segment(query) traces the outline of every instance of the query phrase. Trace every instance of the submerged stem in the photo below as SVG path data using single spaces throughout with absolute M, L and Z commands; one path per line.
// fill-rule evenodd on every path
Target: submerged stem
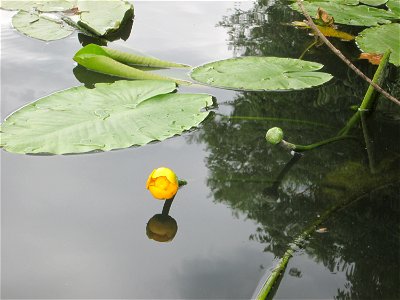
M 347 198 L 345 201 L 335 204 L 331 206 L 326 210 L 312 223 L 294 239 L 292 243 L 289 244 L 287 250 L 279 261 L 277 265 L 273 270 L 258 292 L 256 298 L 258 300 L 264 300 L 268 296 L 274 285 L 278 283 L 277 279 L 278 279 L 285 269 L 290 259 L 293 255 L 304 243 L 309 237 L 317 228 L 320 225 L 328 219 L 334 213 L 344 208 L 349 206 L 362 199 L 369 193 L 385 188 L 392 183 L 387 183 L 372 190 L 367 193 L 360 196 Z M 279 287 L 277 285 L 275 288 Z
M 316 40 L 314 40 L 302 53 L 299 58 L 299 59 L 303 59 L 304 55 L 314 46 L 319 42 Z

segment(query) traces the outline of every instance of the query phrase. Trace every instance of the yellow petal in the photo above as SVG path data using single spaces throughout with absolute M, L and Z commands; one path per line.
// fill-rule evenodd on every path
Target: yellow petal
M 178 180 L 176 174 L 170 169 L 165 167 L 161 167 L 157 169 L 156 169 L 154 173 L 152 175 L 153 178 L 158 178 L 156 177 L 164 176 L 172 183 L 178 183 Z
M 156 171 L 155 168 L 149 176 L 146 183 L 146 188 L 148 189 L 150 184 L 152 181 L 152 177 L 155 171 Z

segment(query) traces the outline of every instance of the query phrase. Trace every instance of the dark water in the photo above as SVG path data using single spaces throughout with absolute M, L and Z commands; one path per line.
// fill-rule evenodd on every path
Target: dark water
M 252 298 L 260 280 L 271 270 L 292 240 L 331 205 L 350 198 L 360 199 L 335 214 L 323 226 L 328 232 L 313 234 L 304 247 L 290 261 L 274 297 L 296 299 L 396 299 L 400 297 L 399 206 L 399 109 L 381 97 L 374 115 L 366 121 L 370 153 L 368 157 L 361 126 L 352 132 L 357 138 L 336 143 L 308 152 L 298 160 L 282 149 L 265 145 L 264 136 L 267 129 L 274 126 L 282 127 L 288 140 L 300 144 L 312 143 L 335 135 L 354 112 L 350 107 L 359 103 L 367 86 L 322 46 L 311 50 L 304 59 L 321 62 L 336 78 L 318 89 L 286 93 L 237 92 L 198 86 L 181 88 L 182 91 L 210 93 L 216 97 L 218 107 L 199 129 L 171 139 L 142 147 L 95 154 L 60 156 L 24 156 L 1 151 L 1 259 L 1 298 L 31 298 L 40 299 L 81 298 L 100 299 Z M 126 42 L 119 40 L 108 45 L 125 49 L 130 48 L 164 59 L 195 65 L 239 55 L 265 55 L 297 58 L 313 39 L 304 32 L 284 24 L 302 18 L 279 2 L 257 4 L 250 2 L 151 2 L 135 2 L 135 19 L 130 37 Z M 1 11 L 1 77 L 2 119 L 21 106 L 50 93 L 84 83 L 89 86 L 94 82 L 115 80 L 76 67 L 71 58 L 81 45 L 76 34 L 61 41 L 45 43 L 22 36 L 10 27 L 10 12 Z M 150 170 L 160 166 L 168 166 L 189 183 L 175 198 L 170 214 L 178 223 L 178 233 L 171 243 L 158 243 L 146 237 L 146 222 L 162 209 L 162 202 L 153 200 L 144 185 Z M 400 97 L 399 71 L 391 67 L 385 87 Z M 349 57 L 354 58 L 359 54 L 353 43 L 334 42 Z M 358 60 L 356 64 L 371 76 L 376 68 Z

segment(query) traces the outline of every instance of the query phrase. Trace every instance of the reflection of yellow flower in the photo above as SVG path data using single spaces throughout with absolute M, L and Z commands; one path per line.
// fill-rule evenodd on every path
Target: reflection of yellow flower
M 166 199 L 170 199 L 177 193 L 178 187 L 178 179 L 175 173 L 169 168 L 161 167 L 162 168 L 155 169 L 150 175 L 147 180 L 146 187 L 151 193 L 154 197 L 161 200 Z
M 159 242 L 167 242 L 172 241 L 176 234 L 178 228 L 176 220 L 168 215 L 157 214 L 152 217 L 147 224 L 146 229 L 146 233 L 149 239 L 152 239 Z

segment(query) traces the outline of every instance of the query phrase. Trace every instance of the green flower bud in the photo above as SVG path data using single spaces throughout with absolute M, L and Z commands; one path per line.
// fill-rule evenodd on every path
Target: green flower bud
M 266 139 L 268 143 L 275 145 L 280 143 L 283 139 L 283 132 L 281 128 L 277 127 L 273 127 L 268 130 L 266 134 Z

